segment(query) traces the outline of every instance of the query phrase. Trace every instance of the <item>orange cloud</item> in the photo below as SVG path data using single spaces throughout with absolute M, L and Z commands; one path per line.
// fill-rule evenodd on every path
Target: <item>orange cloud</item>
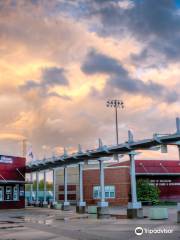
M 106 109 L 106 101 L 110 98 L 124 99 L 126 109 L 118 111 L 120 138 L 122 142 L 127 139 L 127 129 L 132 128 L 135 132 L 135 138 L 151 137 L 153 132 L 160 131 L 169 132 L 174 126 L 174 117 L 179 113 L 179 102 L 174 103 L 168 108 L 168 104 L 149 97 L 131 94 L 121 91 L 103 92 L 108 76 L 101 74 L 88 76 L 81 71 L 81 66 L 89 49 L 94 48 L 101 53 L 117 60 L 129 73 L 133 78 L 139 78 L 144 82 L 152 80 L 168 88 L 172 88 L 179 83 L 179 64 L 172 64 L 159 70 L 152 68 L 145 69 L 132 63 L 129 58 L 131 54 L 140 52 L 143 46 L 130 35 L 116 39 L 111 36 L 107 37 L 100 36 L 94 32 L 89 30 L 88 22 L 78 21 L 60 13 L 53 13 L 54 1 L 41 1 L 41 4 L 35 5 L 28 3 L 31 1 L 17 1 L 16 7 L 10 6 L 9 1 L 5 1 L 1 10 L 0 23 L 0 45 L 1 56 L 0 63 L 0 127 L 5 132 L 0 134 L 0 139 L 23 140 L 25 135 L 32 143 L 36 155 L 43 155 L 42 146 L 47 146 L 47 149 L 54 149 L 60 153 L 65 145 L 71 151 L 75 151 L 78 143 L 82 144 L 84 149 L 97 146 L 97 139 L 101 136 L 106 145 L 115 143 L 114 128 L 114 109 Z M 33 89 L 29 92 L 20 90 L 20 86 L 25 84 L 30 80 L 40 83 L 41 79 L 42 68 L 56 67 L 65 69 L 67 78 L 69 82 L 69 86 L 52 86 L 47 93 L 52 91 L 63 96 L 70 97 L 71 101 L 54 96 L 44 97 L 42 90 Z M 92 94 L 92 89 L 96 90 L 98 96 Z M 176 151 L 171 153 L 175 155 Z

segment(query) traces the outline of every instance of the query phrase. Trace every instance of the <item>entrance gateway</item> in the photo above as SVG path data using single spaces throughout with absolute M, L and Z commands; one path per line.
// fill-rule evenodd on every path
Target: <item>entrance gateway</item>
M 64 150 L 64 154 L 57 156 L 53 156 L 49 158 L 41 160 L 34 159 L 26 165 L 26 173 L 31 173 L 36 172 L 37 187 L 36 188 L 36 202 L 38 202 L 39 180 L 38 176 L 40 172 L 44 172 L 45 175 L 48 169 L 52 169 L 54 174 L 56 168 L 62 167 L 64 171 L 63 177 L 64 189 L 64 201 L 62 206 L 69 206 L 68 195 L 68 178 L 67 169 L 68 165 L 74 165 L 79 166 L 79 188 L 81 189 L 79 192 L 79 201 L 77 206 L 81 205 L 83 208 L 86 204 L 84 198 L 83 188 L 82 167 L 81 168 L 83 161 L 85 164 L 88 160 L 99 161 L 99 182 L 101 191 L 101 195 L 100 200 L 98 203 L 98 208 L 103 212 L 105 211 L 99 208 L 108 208 L 108 203 L 105 199 L 105 178 L 103 162 L 107 157 L 121 155 L 129 155 L 130 163 L 130 186 L 131 193 L 130 200 L 128 203 L 127 214 L 130 213 L 134 217 L 141 215 L 142 211 L 141 202 L 137 202 L 136 184 L 135 157 L 138 153 L 139 150 L 153 150 L 155 147 L 161 149 L 161 152 L 166 153 L 167 151 L 167 145 L 173 145 L 178 147 L 178 151 L 180 156 L 180 118 L 176 118 L 176 132 L 172 134 L 153 134 L 152 138 L 141 140 L 134 140 L 133 134 L 129 129 L 128 134 L 128 140 L 123 143 L 109 146 L 103 144 L 101 139 L 99 139 L 99 146 L 95 149 L 83 151 L 81 145 L 78 145 L 78 151 L 69 155 L 65 147 Z M 56 184 L 55 177 L 53 177 L 53 201 L 55 208 L 57 203 L 56 194 L 55 187 L 56 189 Z M 46 185 L 45 177 L 44 179 L 44 185 Z M 46 192 L 44 187 L 44 193 Z

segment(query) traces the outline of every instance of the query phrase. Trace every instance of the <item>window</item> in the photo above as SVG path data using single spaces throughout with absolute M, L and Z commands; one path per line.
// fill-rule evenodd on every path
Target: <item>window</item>
M 111 185 L 109 186 L 105 186 L 105 198 L 115 198 L 115 186 Z M 101 191 L 100 186 L 94 186 L 93 189 L 93 197 L 94 199 L 98 199 L 101 198 Z
M 0 186 L 0 202 L 5 201 L 19 201 L 19 185 L 17 184 L 18 185 L 10 186 Z
M 5 189 L 6 189 L 5 192 L 5 200 L 10 201 L 12 200 L 12 186 L 6 186 Z
M 93 189 L 93 198 L 96 199 L 100 198 L 100 193 L 101 195 L 100 191 L 100 187 L 98 186 L 94 186 Z
M 115 186 L 105 186 L 105 198 L 115 198 Z
M 0 201 L 3 201 L 4 199 L 4 187 L 2 186 L 0 186 Z
M 16 184 L 13 188 L 13 199 L 14 201 L 18 201 L 19 199 L 19 186 L 17 185 Z

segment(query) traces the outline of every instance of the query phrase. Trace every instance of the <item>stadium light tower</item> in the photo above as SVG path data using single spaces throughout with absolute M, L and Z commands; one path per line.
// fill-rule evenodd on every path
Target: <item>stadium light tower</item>
M 117 109 L 119 108 L 123 109 L 124 108 L 124 104 L 122 100 L 108 100 L 106 104 L 107 107 L 110 107 L 115 108 L 115 117 L 116 133 L 116 140 L 117 146 L 119 142 L 118 129 L 118 120 Z

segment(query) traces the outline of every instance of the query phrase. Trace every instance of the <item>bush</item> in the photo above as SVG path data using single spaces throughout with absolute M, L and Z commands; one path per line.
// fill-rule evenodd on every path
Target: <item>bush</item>
M 137 195 L 138 201 L 147 202 L 152 202 L 152 204 L 157 204 L 159 201 L 159 196 L 160 190 L 154 185 L 152 185 L 148 179 L 139 179 L 137 182 Z

